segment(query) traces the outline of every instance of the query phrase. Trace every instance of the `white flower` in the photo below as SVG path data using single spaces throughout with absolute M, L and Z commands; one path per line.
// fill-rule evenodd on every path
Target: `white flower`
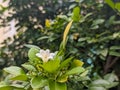
M 45 50 L 42 49 L 39 51 L 40 52 L 35 55 L 40 58 L 41 58 L 43 62 L 47 62 L 49 59 L 53 59 L 56 54 L 57 53 L 50 53 L 50 50 L 49 49 Z

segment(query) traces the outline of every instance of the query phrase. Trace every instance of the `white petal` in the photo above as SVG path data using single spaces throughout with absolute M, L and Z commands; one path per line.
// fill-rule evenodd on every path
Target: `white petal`
M 54 53 L 50 53 L 50 56 L 54 57 L 56 54 Z
M 44 52 L 46 52 L 46 54 L 50 54 L 50 50 L 48 49 Z
M 44 50 L 42 48 L 39 52 L 40 54 L 44 53 Z
M 42 57 L 40 53 L 37 53 L 36 56 L 41 58 Z

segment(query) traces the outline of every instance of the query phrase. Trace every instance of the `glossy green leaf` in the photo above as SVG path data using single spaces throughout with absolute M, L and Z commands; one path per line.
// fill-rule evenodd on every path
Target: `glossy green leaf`
M 105 57 L 106 57 L 108 53 L 108 49 L 103 49 L 105 50 L 101 50 L 100 53 L 102 55 Z
M 56 59 L 57 60 L 51 60 L 45 63 L 43 63 L 42 68 L 46 71 L 50 73 L 54 73 L 57 69 L 58 71 L 58 69 L 60 65 L 60 60 Z
M 30 71 L 36 71 L 36 69 L 33 65 L 27 64 L 22 64 L 22 66 L 26 69 Z
M 80 19 L 80 7 L 75 7 L 73 10 L 73 18 L 72 16 L 73 20 L 73 21 L 77 21 L 77 23 Z
M 34 60 L 39 60 L 39 59 L 36 55 L 37 52 L 38 54 L 39 50 L 40 49 L 32 48 L 31 48 L 28 53 L 28 55 L 29 59 L 33 61 Z
M 115 8 L 118 10 L 120 10 L 120 2 L 115 4 Z
M 92 86 L 94 87 L 90 87 L 89 90 L 106 90 L 106 88 L 102 87 Z
M 25 75 L 20 75 L 14 76 L 11 78 L 9 79 L 14 80 L 20 80 L 24 81 L 28 79 L 26 75 L 24 74 Z
M 72 69 L 68 71 L 67 71 L 65 75 L 70 75 L 75 74 L 79 74 L 85 71 L 86 70 L 82 67 L 76 67 Z
M 65 75 L 59 77 L 58 76 L 57 81 L 61 83 L 67 82 L 68 78 L 68 76 L 63 76 Z
M 37 39 L 39 41 L 50 38 L 48 36 L 44 36 Z
M 49 82 L 49 86 L 50 90 L 67 90 L 67 88 L 66 83 L 61 83 L 50 80 Z
M 120 52 L 112 51 L 111 52 L 110 50 L 109 55 L 120 57 Z
M 81 61 L 77 59 L 74 59 L 71 65 L 73 67 L 82 67 L 84 63 L 84 62 Z
M 4 72 L 5 71 L 11 74 L 16 75 L 21 75 L 25 74 L 25 73 L 22 68 L 15 66 L 9 66 L 11 67 L 4 68 Z
M 6 86 L 8 85 L 4 86 L 0 86 L 0 90 L 13 90 L 13 87 L 11 86 Z
M 96 25 L 101 24 L 106 20 L 102 19 L 96 19 L 95 21 L 94 19 L 92 26 L 98 26 Z
M 119 84 L 119 80 L 117 76 L 113 73 L 108 73 L 110 74 L 106 74 L 104 77 L 105 80 L 109 81 L 110 84 L 105 86 L 107 88 L 111 88 L 117 86 Z
M 61 62 L 59 70 L 60 69 L 61 69 L 68 65 L 71 61 L 73 58 L 72 56 L 71 58 L 69 58 Z
M 105 0 L 105 1 L 113 10 L 115 7 L 115 6 L 112 0 Z
M 33 48 L 40 49 L 38 46 L 27 44 L 23 45 L 29 48 Z
M 84 20 L 85 22 L 87 18 L 93 14 L 94 13 L 89 13 L 84 16 L 81 16 L 80 23 L 84 22 Z
M 65 46 L 67 42 L 67 37 L 71 27 L 73 21 L 70 21 L 67 25 L 64 31 L 63 36 L 63 43 L 62 41 L 63 47 L 60 49 L 65 49 Z
M 105 87 L 110 85 L 110 82 L 106 81 L 108 80 L 101 79 L 97 79 L 99 80 L 92 81 L 91 85 L 93 86 L 100 87 Z
M 11 86 L 5 85 L 1 86 L 0 84 L 0 90 L 24 90 L 26 89 L 22 88 L 15 86 Z
M 106 86 L 106 88 L 111 88 L 116 86 L 119 85 L 119 82 L 112 82 L 112 84 L 111 82 L 109 86 Z
M 118 77 L 113 73 L 108 73 L 110 74 L 106 74 L 104 77 L 104 79 L 112 83 L 115 81 L 118 81 Z
M 31 79 L 31 84 L 32 88 L 40 88 L 45 86 L 45 84 L 46 86 L 48 82 L 47 79 L 44 78 L 39 76 L 37 76 Z
M 108 27 L 113 24 L 114 24 L 115 20 L 115 16 L 114 15 L 109 18 L 109 19 L 105 24 L 106 27 Z
M 111 45 L 110 50 L 116 50 L 120 49 L 120 46 L 112 46 Z
M 99 27 L 99 25 L 94 25 L 96 26 L 92 26 L 91 29 L 98 29 Z

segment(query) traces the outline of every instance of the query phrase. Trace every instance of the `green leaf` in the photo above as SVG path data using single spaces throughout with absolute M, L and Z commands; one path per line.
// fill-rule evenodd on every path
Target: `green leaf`
M 4 86 L 0 86 L 0 90 L 13 90 L 13 87 L 11 86 L 6 86 L 8 85 Z
M 119 37 L 120 36 L 120 32 L 116 32 L 118 33 L 113 33 L 113 37 L 114 39 Z
M 109 19 L 105 24 L 106 27 L 108 27 L 113 24 L 114 24 L 115 20 L 115 16 L 114 15 L 109 18 Z
M 104 49 L 100 51 L 99 51 L 101 55 L 104 55 L 102 56 L 106 57 L 108 53 L 108 49 L 104 48 L 106 49 Z
M 111 52 L 110 50 L 109 55 L 120 57 L 120 52 L 112 51 Z
M 22 75 L 26 73 L 23 71 L 24 70 L 19 67 L 15 66 L 9 66 L 11 67 L 4 68 L 4 72 L 5 71 L 11 74 L 16 75 Z
M 115 25 L 119 24 L 118 25 L 120 24 L 120 20 L 116 21 L 114 21 L 113 24 Z
M 112 0 L 105 0 L 105 1 L 113 10 L 115 7 L 115 6 Z
M 110 82 L 106 81 L 108 80 L 101 79 L 99 79 L 94 81 L 90 84 L 93 86 L 94 86 L 98 87 L 96 86 L 101 87 L 105 87 L 111 84 L 110 83 Z
M 54 60 L 51 60 L 45 63 L 43 63 L 42 68 L 46 71 L 50 73 L 54 73 L 57 69 L 58 71 L 58 69 L 60 65 L 60 60 L 58 59 Z
M 67 42 L 67 37 L 70 29 L 73 21 L 70 21 L 66 27 L 64 31 L 62 44 L 63 44 L 60 49 L 65 49 L 65 46 Z
M 120 3 L 116 3 L 115 6 L 116 9 L 119 10 L 120 10 Z
M 37 52 L 38 54 L 39 50 L 40 49 L 32 48 L 31 48 L 28 53 L 28 56 L 31 61 L 33 61 L 37 60 L 35 61 L 40 60 L 36 55 Z
M 75 7 L 73 10 L 73 17 L 72 15 L 73 21 L 77 21 L 77 23 L 80 19 L 80 8 L 79 7 Z
M 74 67 L 82 67 L 84 63 L 84 62 L 81 61 L 77 59 L 74 59 L 71 66 Z
M 85 37 L 83 38 L 79 38 L 78 40 L 79 42 L 83 42 L 87 40 L 88 39 L 90 39 L 90 37 Z
M 72 4 L 69 6 L 69 10 L 74 8 L 75 6 L 76 8 L 76 4 Z
M 111 45 L 110 50 L 116 50 L 120 49 L 120 46 L 112 46 Z
M 49 86 L 50 90 L 67 90 L 67 88 L 66 83 L 61 83 L 50 80 L 49 82 Z
M 106 88 L 102 87 L 92 86 L 94 87 L 90 87 L 89 90 L 106 90 Z
M 87 16 L 81 16 L 80 23 L 83 23 L 87 18 L 93 14 L 94 13 L 89 13 L 87 14 L 85 15 Z
M 14 76 L 11 78 L 9 79 L 14 80 L 23 80 L 24 81 L 28 79 L 26 75 L 24 74 L 25 75 L 20 75 Z
M 14 86 L 10 85 L 12 86 L 6 85 L 0 85 L 0 90 L 24 90 L 26 89 L 22 88 L 16 86 Z
M 88 73 L 90 71 L 86 70 L 82 73 L 81 74 L 80 76 L 82 77 L 85 77 Z
M 61 69 L 68 65 L 73 58 L 74 57 L 71 57 L 61 62 L 59 70 L 60 69 Z
M 29 48 L 33 48 L 40 49 L 38 46 L 27 44 L 23 45 Z
M 58 82 L 62 83 L 67 82 L 68 78 L 69 77 L 64 75 L 57 78 L 57 80 Z
M 65 75 L 67 75 L 78 74 L 84 72 L 86 70 L 82 67 L 76 67 L 72 69 L 68 71 L 67 71 Z
M 104 77 L 104 79 L 112 83 L 115 81 L 118 81 L 118 77 L 113 73 L 109 73 L 111 74 L 106 74 Z
M 95 21 L 94 19 L 92 26 L 96 26 L 103 23 L 105 20 L 103 19 L 96 19 Z
M 31 79 L 31 84 L 32 88 L 40 88 L 45 86 L 45 84 L 46 86 L 48 82 L 47 79 L 46 79 L 43 77 L 38 76 Z
M 12 90 L 26 90 L 24 88 L 26 87 L 22 84 L 18 84 L 12 83 L 14 84 L 10 85 L 11 86 L 15 89 Z
M 36 71 L 36 68 L 33 66 L 29 64 L 22 64 L 22 66 L 26 69 L 30 71 Z
M 120 82 L 113 82 L 108 86 L 105 87 L 110 88 L 117 86 L 119 83 Z
M 99 27 L 99 25 L 94 25 L 96 26 L 93 26 L 89 29 L 98 29 Z
M 50 38 L 48 36 L 44 36 L 37 39 L 39 41 Z

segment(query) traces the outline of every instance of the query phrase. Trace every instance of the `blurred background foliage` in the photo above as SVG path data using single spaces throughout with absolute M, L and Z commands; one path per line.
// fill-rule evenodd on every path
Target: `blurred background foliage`
M 20 66 L 20 65 L 28 60 L 27 54 L 28 50 L 28 48 L 24 46 L 27 44 L 33 44 L 45 49 L 49 48 L 53 51 L 55 51 L 59 49 L 60 42 L 61 42 L 64 29 L 67 23 L 73 18 L 74 22 L 72 26 L 68 37 L 68 41 L 66 49 L 67 51 L 67 55 L 73 55 L 77 58 L 85 62 L 84 66 L 86 67 L 90 66 L 90 70 L 89 75 L 90 80 L 87 78 L 88 81 L 81 84 L 77 82 L 81 82 L 83 80 L 79 80 L 73 83 L 71 81 L 70 85 L 70 87 L 72 83 L 74 90 L 79 90 L 84 88 L 84 90 L 90 87 L 89 90 L 106 90 L 112 87 L 116 86 L 116 87 L 109 90 L 120 90 L 120 84 L 117 83 L 113 85 L 113 82 L 117 80 L 115 76 L 116 74 L 119 79 L 120 79 L 120 27 L 120 1 L 118 0 L 104 0 L 106 1 L 100 0 L 11 0 L 7 9 L 12 9 L 13 13 L 8 17 L 7 18 L 6 22 L 8 22 L 14 19 L 18 22 L 16 23 L 17 31 L 17 35 L 14 36 L 14 40 L 12 44 L 9 44 L 10 39 L 8 39 L 2 43 L 6 44 L 0 50 L 1 50 L 0 55 L 0 67 L 1 69 L 7 66 L 14 65 Z M 108 87 L 104 87 L 106 86 L 106 82 L 104 81 L 106 78 L 106 73 L 109 78 L 108 82 L 113 77 L 112 81 Z M 96 87 L 92 87 L 94 86 L 94 83 Z M 98 83 L 98 86 L 95 84 Z M 88 83 L 93 82 L 90 84 Z

